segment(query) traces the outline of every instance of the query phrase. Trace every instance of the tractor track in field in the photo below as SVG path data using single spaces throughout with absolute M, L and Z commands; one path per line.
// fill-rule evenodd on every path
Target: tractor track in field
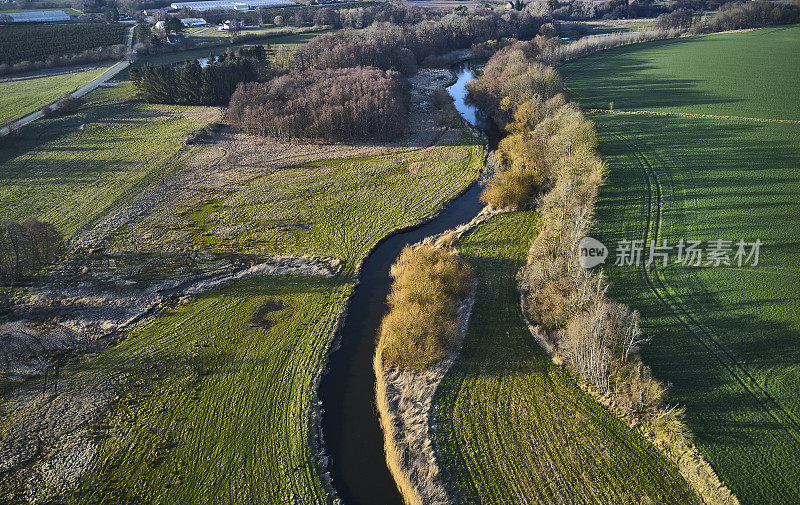
M 753 398 L 780 427 L 796 442 L 800 444 L 800 424 L 792 413 L 788 411 L 758 383 L 756 379 L 738 361 L 731 351 L 726 348 L 697 321 L 671 294 L 658 269 L 654 265 L 652 277 L 647 265 L 642 264 L 642 271 L 649 288 L 661 303 L 690 333 L 698 341 L 714 356 L 727 371 Z M 645 228 L 643 247 L 646 247 L 650 240 L 657 241 L 661 223 L 661 188 L 657 174 L 647 158 L 634 144 L 622 134 L 605 130 L 624 144 L 634 157 L 645 174 L 648 188 L 647 218 Z M 781 420 L 774 411 L 778 412 L 786 420 Z M 698 327 L 700 334 L 691 326 Z M 651 223 L 654 231 L 650 235 Z M 730 363 L 725 360 L 723 356 L 729 359 Z

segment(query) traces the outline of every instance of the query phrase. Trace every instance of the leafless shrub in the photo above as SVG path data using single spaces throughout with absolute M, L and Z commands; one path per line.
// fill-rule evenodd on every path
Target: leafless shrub
M 66 94 L 55 103 L 55 110 L 62 114 L 72 114 L 76 112 L 80 108 L 84 101 L 80 98 L 76 98 L 69 94 Z
M 472 276 L 471 268 L 454 249 L 423 245 L 404 248 L 397 261 L 391 268 L 392 288 L 388 298 L 389 310 L 381 325 L 379 346 L 383 351 L 383 358 L 390 364 L 401 367 L 422 370 L 442 360 L 455 342 L 457 325 L 456 316 L 458 303 L 468 291 Z
M 20 279 L 35 272 L 44 266 L 52 263 L 60 256 L 63 246 L 63 240 L 61 235 L 52 224 L 30 218 L 21 223 L 9 221 L 0 226 L 0 286 L 11 286 Z

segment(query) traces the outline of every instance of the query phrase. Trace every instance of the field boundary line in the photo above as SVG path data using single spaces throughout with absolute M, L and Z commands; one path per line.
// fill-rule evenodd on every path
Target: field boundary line
M 594 108 L 590 109 L 586 109 L 586 113 L 596 113 L 626 115 L 649 115 L 669 117 L 685 117 L 707 119 L 745 121 L 787 124 L 800 124 L 800 120 L 762 118 L 751 117 L 733 116 L 687 113 L 673 112 L 664 112 L 641 110 L 625 110 L 597 109 Z
M 648 285 L 657 298 L 669 311 L 690 333 L 695 339 L 703 345 L 753 398 L 772 419 L 796 442 L 800 445 L 800 438 L 795 431 L 800 431 L 800 427 L 792 414 L 786 411 L 784 407 L 759 385 L 755 378 L 741 365 L 733 354 L 721 344 L 681 306 L 670 293 L 659 273 L 658 269 L 654 267 L 652 278 L 648 268 L 643 266 L 642 271 Z M 647 159 L 628 138 L 616 132 L 609 132 L 626 146 L 646 175 L 648 191 L 647 218 L 644 237 L 645 245 L 650 238 L 651 223 L 653 223 L 654 231 L 652 240 L 657 240 L 661 218 L 661 190 L 657 175 Z M 772 407 L 776 408 L 784 416 L 788 417 L 788 427 L 774 412 Z M 698 327 L 711 343 L 702 338 L 689 322 Z M 732 363 L 728 363 L 713 348 L 718 348 Z M 654 195 L 657 219 L 652 218 Z M 654 278 L 662 288 L 657 287 Z M 738 370 L 746 379 L 739 375 Z M 759 392 L 764 398 L 760 397 Z

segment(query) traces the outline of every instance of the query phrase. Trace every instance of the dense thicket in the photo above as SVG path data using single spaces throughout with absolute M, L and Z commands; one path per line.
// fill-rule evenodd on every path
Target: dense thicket
M 23 61 L 34 62 L 44 62 L 50 58 L 55 58 L 67 56 L 98 48 L 124 44 L 127 26 L 120 24 L 92 23 L 57 24 L 29 24 L 0 26 L 0 64 L 12 65 Z
M 299 51 L 297 57 L 301 65 L 317 68 L 337 68 L 345 66 L 375 66 L 382 69 L 393 69 L 405 72 L 413 71 L 416 65 L 431 56 L 445 53 L 456 49 L 469 48 L 473 44 L 506 37 L 521 39 L 531 39 L 547 20 L 535 17 L 526 12 L 509 12 L 502 14 L 489 11 L 477 10 L 452 12 L 437 19 L 428 19 L 411 24 L 376 23 L 364 30 L 355 31 L 349 30 L 339 33 L 320 36 L 312 40 Z
M 137 96 L 149 103 L 157 103 L 191 105 L 222 105 L 227 103 L 239 83 L 255 81 L 259 78 L 260 72 L 264 72 L 268 59 L 264 46 L 252 46 L 223 54 L 219 59 L 210 61 L 203 68 L 197 60 L 185 62 L 183 66 L 146 64 L 141 68 L 131 68 L 130 77 L 137 90 Z
M 700 18 L 700 13 L 690 9 L 680 8 L 668 13 L 659 15 L 655 23 L 654 28 L 657 30 L 681 30 L 694 27 Z
M 231 98 L 227 118 L 232 124 L 245 131 L 259 134 L 288 138 L 296 137 L 330 141 L 388 140 L 402 134 L 406 126 L 410 91 L 408 82 L 397 72 L 365 67 L 338 69 L 294 71 L 266 82 L 240 85 Z
M 11 286 L 20 279 L 35 272 L 56 260 L 62 251 L 63 240 L 61 235 L 52 224 L 30 218 L 21 223 L 10 221 L 0 224 L 0 286 L 6 287 Z
M 385 360 L 392 365 L 420 370 L 424 369 L 442 360 L 450 351 L 457 340 L 457 318 L 459 302 L 464 299 L 470 288 L 473 276 L 471 268 L 457 253 L 454 249 L 429 245 L 405 246 L 391 270 L 393 281 L 388 300 L 389 309 L 381 325 L 378 348 Z
M 747 2 L 733 2 L 724 5 L 709 19 L 707 29 L 713 32 L 775 25 L 800 23 L 800 2 L 773 2 L 758 0 Z
M 557 39 L 549 39 L 538 35 L 533 41 L 519 42 L 498 51 L 487 63 L 481 78 L 470 82 L 468 86 L 472 98 L 485 110 L 491 112 L 494 118 L 502 127 L 510 121 L 515 106 L 532 99 L 536 96 L 548 98 L 562 91 L 562 84 L 559 76 L 555 70 L 538 61 L 542 52 L 557 44 Z

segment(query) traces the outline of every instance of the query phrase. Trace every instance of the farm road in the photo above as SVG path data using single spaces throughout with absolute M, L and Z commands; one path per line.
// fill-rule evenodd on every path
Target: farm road
M 78 98 L 83 96 L 115 76 L 130 65 L 130 61 L 127 60 L 119 62 L 110 68 L 100 76 L 89 83 L 69 94 L 73 97 Z M 18 129 L 40 118 L 45 114 L 40 110 L 34 112 L 16 121 L 9 126 L 0 129 L 0 136 L 6 136 L 10 131 Z

